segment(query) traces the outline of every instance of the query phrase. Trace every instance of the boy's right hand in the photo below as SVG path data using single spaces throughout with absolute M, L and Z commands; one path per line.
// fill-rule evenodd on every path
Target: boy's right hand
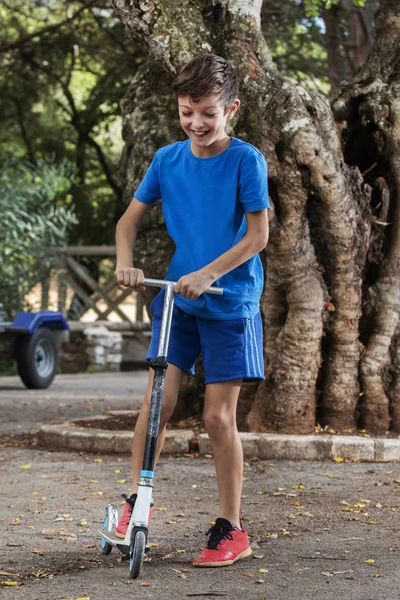
M 115 274 L 118 284 L 127 287 L 131 287 L 135 291 L 139 291 L 141 292 L 145 290 L 144 281 L 145 278 L 144 273 L 141 269 L 139 269 L 132 267 L 121 267 L 117 265 L 115 272 Z

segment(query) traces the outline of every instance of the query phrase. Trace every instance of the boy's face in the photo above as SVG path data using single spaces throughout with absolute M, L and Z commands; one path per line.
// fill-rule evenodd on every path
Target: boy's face
M 241 103 L 236 99 L 227 111 L 216 93 L 201 97 L 195 102 L 188 96 L 179 96 L 178 99 L 180 122 L 183 129 L 190 139 L 192 150 L 196 156 L 204 158 L 215 155 L 222 151 L 226 148 L 226 143 L 228 136 L 225 130 L 227 120 L 232 119 Z

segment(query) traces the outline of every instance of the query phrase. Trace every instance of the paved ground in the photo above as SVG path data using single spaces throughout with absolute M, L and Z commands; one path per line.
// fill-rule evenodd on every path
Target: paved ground
M 96 530 L 102 523 L 105 505 L 110 501 L 119 505 L 120 495 L 129 485 L 129 457 L 85 455 L 76 453 L 50 452 L 9 439 L 14 432 L 35 431 L 38 423 L 54 419 L 64 419 L 100 411 L 108 402 L 114 408 L 131 408 L 130 402 L 142 394 L 143 374 L 131 373 L 110 377 L 96 376 L 60 377 L 49 391 L 26 395 L 11 377 L 0 388 L 1 430 L 9 432 L 0 441 L 0 489 L 2 532 L 0 544 L 0 582 L 16 582 L 17 586 L 0 586 L 0 597 L 15 600 L 74 600 L 81 597 L 96 600 L 118 600 L 122 598 L 180 600 L 191 598 L 213 598 L 210 591 L 232 600 L 310 600 L 400 600 L 400 463 L 249 461 L 245 465 L 242 513 L 254 544 L 254 556 L 225 569 L 195 569 L 191 562 L 204 543 L 209 522 L 217 516 L 217 494 L 212 459 L 201 457 L 162 458 L 157 470 L 155 497 L 156 508 L 150 530 L 151 554 L 139 580 L 129 580 L 127 565 L 116 550 L 108 557 L 102 556 Z
M 146 371 L 134 371 L 129 373 L 62 375 L 57 376 L 49 389 L 45 390 L 27 390 L 18 377 L 0 377 L 0 433 L 15 434 L 22 432 L 35 433 L 41 424 L 46 423 L 67 421 L 74 418 L 96 414 L 102 414 L 104 410 L 110 409 L 119 410 L 132 410 L 140 406 L 146 386 L 148 375 Z

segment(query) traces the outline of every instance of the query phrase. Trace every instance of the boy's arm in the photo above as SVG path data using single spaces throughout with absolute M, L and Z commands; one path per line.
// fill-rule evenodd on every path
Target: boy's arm
M 150 205 L 141 202 L 134 197 L 129 206 L 123 215 L 119 220 L 116 227 L 116 268 L 115 273 L 118 284 L 130 287 L 137 291 L 142 291 L 145 289 L 143 284 L 144 280 L 144 274 L 142 270 L 134 268 L 133 263 L 133 250 L 140 222 L 150 207 Z
M 247 222 L 247 231 L 244 237 L 233 247 L 213 261 L 198 271 L 190 273 L 180 278 L 175 288 L 175 292 L 189 299 L 196 299 L 218 279 L 224 275 L 242 264 L 253 256 L 261 251 L 267 244 L 269 235 L 268 212 L 267 208 L 259 211 L 245 213 Z

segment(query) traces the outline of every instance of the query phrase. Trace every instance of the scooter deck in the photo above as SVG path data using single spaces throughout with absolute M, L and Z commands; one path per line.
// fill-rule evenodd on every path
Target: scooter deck
M 121 553 L 125 555 L 129 555 L 130 550 L 130 546 L 125 544 L 123 538 L 119 538 L 117 537 L 107 530 L 103 529 L 97 529 L 98 533 L 108 542 L 114 547 L 118 549 Z M 145 550 L 146 554 L 150 549 L 150 547 L 146 545 Z
M 123 538 L 119 538 L 112 534 L 114 532 L 110 532 L 104 529 L 99 529 L 98 532 L 102 537 L 104 539 L 108 542 L 114 547 L 118 549 L 122 553 L 128 555 L 130 550 L 130 546 L 125 544 Z

